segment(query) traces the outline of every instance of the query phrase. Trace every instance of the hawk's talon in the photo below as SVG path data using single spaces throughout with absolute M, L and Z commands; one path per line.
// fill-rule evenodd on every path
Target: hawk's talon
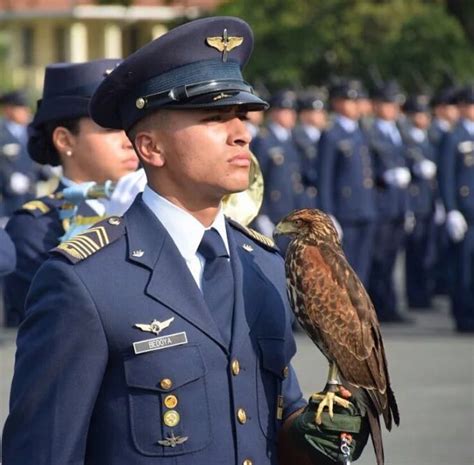
M 317 411 L 316 410 L 315 421 L 318 426 L 322 423 L 322 414 L 326 405 L 328 408 L 328 412 L 331 419 L 332 419 L 334 414 L 333 409 L 334 402 L 342 407 L 347 409 L 352 405 L 350 401 L 336 395 L 332 392 L 327 392 L 323 394 L 317 393 L 312 395 L 312 399 L 316 400 L 320 400 Z

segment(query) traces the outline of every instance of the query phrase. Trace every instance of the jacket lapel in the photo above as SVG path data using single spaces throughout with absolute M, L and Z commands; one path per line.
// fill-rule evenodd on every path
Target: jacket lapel
M 150 278 L 145 288 L 145 293 L 170 309 L 184 319 L 195 326 L 221 346 L 227 350 L 216 325 L 206 305 L 201 292 L 195 282 L 183 258 L 166 230 L 149 208 L 144 204 L 139 195 L 132 206 L 125 214 L 127 227 L 128 257 L 132 262 L 150 269 Z
M 244 247 L 244 243 L 234 233 L 231 227 L 227 226 L 227 230 L 228 236 L 232 267 L 234 276 L 235 294 L 233 329 L 231 348 L 231 352 L 235 352 L 242 343 L 248 340 L 248 335 L 260 312 L 264 306 L 266 284 L 267 281 L 256 263 L 252 251 Z

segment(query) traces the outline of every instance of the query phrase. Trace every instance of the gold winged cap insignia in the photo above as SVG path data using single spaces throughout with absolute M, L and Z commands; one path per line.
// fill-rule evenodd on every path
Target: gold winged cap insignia
M 226 62 L 228 53 L 243 43 L 244 39 L 243 37 L 235 36 L 228 36 L 227 29 L 224 29 L 222 37 L 206 37 L 206 43 L 210 46 L 214 48 L 223 53 L 222 58 L 223 62 Z

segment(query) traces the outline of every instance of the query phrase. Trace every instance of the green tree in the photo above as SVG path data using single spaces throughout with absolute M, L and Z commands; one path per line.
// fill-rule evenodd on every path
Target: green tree
M 251 24 L 255 35 L 255 51 L 245 75 L 253 82 L 263 81 L 270 90 L 283 86 L 303 86 L 326 82 L 335 76 L 359 76 L 371 87 L 376 76 L 383 79 L 396 78 L 411 91 L 421 84 L 437 86 L 447 70 L 464 79 L 472 77 L 474 53 L 458 20 L 447 12 L 444 1 L 402 0 L 294 0 L 290 3 L 286 0 L 241 0 L 223 4 L 217 13 L 240 16 Z

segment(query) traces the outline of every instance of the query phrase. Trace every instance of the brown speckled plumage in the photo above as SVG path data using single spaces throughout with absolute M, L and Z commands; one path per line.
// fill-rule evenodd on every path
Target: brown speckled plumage
M 293 239 L 288 248 L 285 261 L 289 299 L 297 319 L 305 331 L 322 352 L 328 360 L 336 363 L 343 382 L 364 405 L 369 416 L 371 431 L 378 463 L 384 463 L 379 420 L 379 415 L 383 416 L 386 427 L 390 430 L 392 426 L 392 420 L 399 425 L 399 413 L 393 392 L 391 388 L 384 349 L 378 320 L 372 303 L 364 287 L 344 256 L 337 233 L 329 216 L 318 210 L 303 209 L 292 213 L 280 222 L 283 227 L 282 233 L 290 235 Z

